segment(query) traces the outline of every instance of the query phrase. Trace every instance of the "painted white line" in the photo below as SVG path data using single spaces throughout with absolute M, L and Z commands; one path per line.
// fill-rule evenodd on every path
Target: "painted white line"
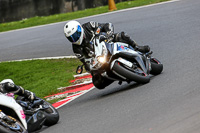
M 181 0 L 169 0 L 171 1 L 162 2 L 149 5 L 147 5 L 136 7 L 124 9 L 119 10 L 111 12 L 100 14 L 90 16 L 81 18 L 73 19 L 75 20 L 79 20 L 86 19 L 90 18 L 104 15 L 113 14 L 117 13 L 131 10 L 135 10 L 145 8 L 154 6 L 159 5 L 166 4 L 174 2 L 177 2 Z M 30 29 L 38 28 L 47 26 L 59 24 L 64 23 L 70 20 L 66 20 L 66 21 L 59 22 L 43 25 L 35 26 L 26 28 L 13 30 L 4 32 L 0 32 L 0 34 L 8 33 L 12 32 L 25 30 Z
M 75 56 L 58 56 L 56 57 L 43 57 L 39 58 L 25 59 L 17 60 L 5 61 L 1 61 L 4 62 L 14 62 L 23 61 L 36 60 L 40 60 L 53 59 L 57 59 L 70 58 L 78 58 Z M 1 62 L 0 62 L 0 63 L 1 63 Z
M 55 108 L 57 109 L 71 102 L 81 96 L 94 89 L 96 87 L 93 87 L 89 89 L 81 92 L 83 92 L 83 93 L 79 95 L 74 97 L 70 100 L 63 104 Z M 63 100 L 62 99 L 62 101 L 63 101 Z
M 74 79 L 75 78 L 86 76 L 91 74 L 87 72 L 84 73 L 76 75 L 74 75 Z

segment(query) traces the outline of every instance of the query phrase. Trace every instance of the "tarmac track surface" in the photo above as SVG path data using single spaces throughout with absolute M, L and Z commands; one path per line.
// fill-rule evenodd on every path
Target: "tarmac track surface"
M 80 19 L 81 23 L 92 20 L 100 22 L 113 22 L 116 32 L 125 31 L 141 45 L 149 44 L 154 53 L 153 55 L 162 61 L 164 65 L 164 70 L 162 74 L 152 78 L 149 84 L 141 85 L 134 83 L 129 84 L 123 83 L 121 86 L 115 83 L 103 90 L 94 89 L 86 94 L 59 109 L 61 118 L 58 124 L 48 128 L 43 128 L 42 133 L 132 133 L 199 133 L 200 129 L 200 62 L 199 56 L 200 46 L 200 0 L 181 0 L 175 2 L 148 7 L 136 9 L 88 18 Z M 5 33 L 0 33 L 0 54 L 1 60 L 7 60 L 25 58 L 67 55 L 71 55 L 71 47 L 64 37 L 63 30 L 64 22 L 58 24 L 35 28 Z M 10 56 L 6 54 L 10 52 Z

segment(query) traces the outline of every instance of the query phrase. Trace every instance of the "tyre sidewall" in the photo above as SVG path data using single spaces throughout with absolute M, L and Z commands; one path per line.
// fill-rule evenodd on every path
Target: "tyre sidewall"
M 50 108 L 53 112 L 54 113 L 49 113 L 46 111 L 45 110 L 43 111 L 46 117 L 46 119 L 44 123 L 45 126 L 51 126 L 55 124 L 59 121 L 59 114 L 57 110 L 49 103 L 45 101 L 44 100 L 45 104 L 47 104 L 49 106 L 48 110 Z

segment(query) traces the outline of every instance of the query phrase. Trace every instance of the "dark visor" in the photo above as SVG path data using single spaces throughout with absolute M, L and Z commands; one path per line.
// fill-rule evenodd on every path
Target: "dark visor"
M 66 38 L 71 42 L 75 42 L 78 41 L 81 35 L 81 27 L 78 25 L 77 31 L 72 35 Z

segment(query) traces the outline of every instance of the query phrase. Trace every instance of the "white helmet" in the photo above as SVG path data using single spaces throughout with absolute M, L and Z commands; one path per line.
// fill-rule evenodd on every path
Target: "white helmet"
M 1 81 L 0 84 L 9 83 L 10 83 L 14 84 L 13 80 L 9 79 L 5 79 Z
M 79 22 L 75 21 L 70 21 L 66 23 L 64 27 L 64 33 L 67 39 L 74 44 L 81 45 L 81 44 L 83 40 L 84 30 Z

